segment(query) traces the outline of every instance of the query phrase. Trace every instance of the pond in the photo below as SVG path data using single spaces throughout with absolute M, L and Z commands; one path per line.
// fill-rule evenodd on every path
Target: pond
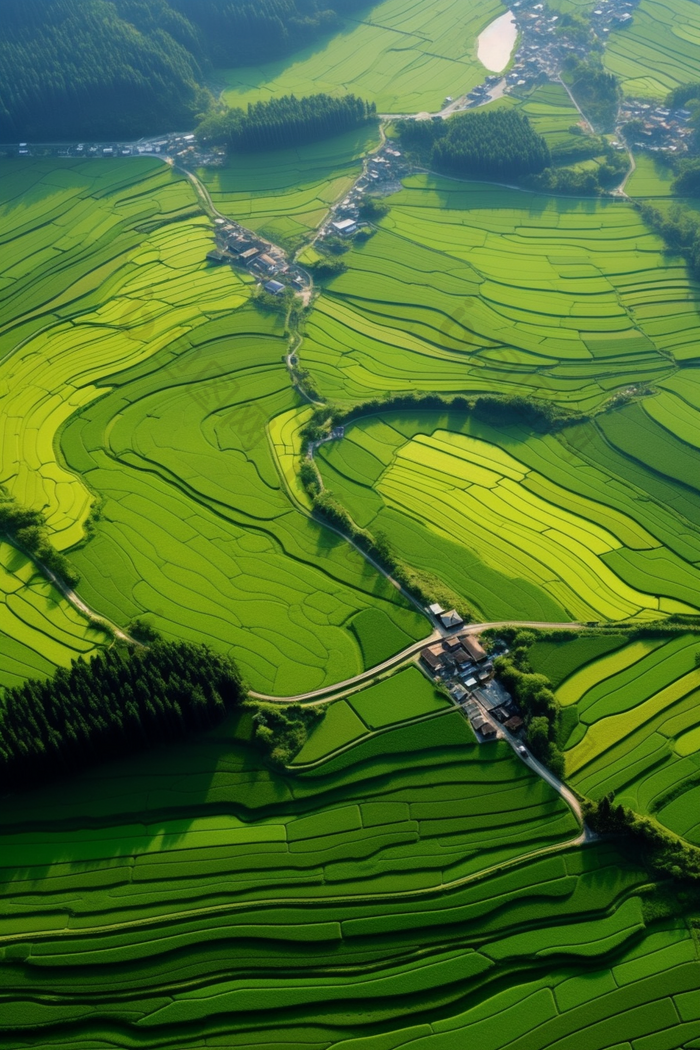
M 509 62 L 517 34 L 517 28 L 512 11 L 508 11 L 488 25 L 478 37 L 478 59 L 490 72 L 501 72 Z

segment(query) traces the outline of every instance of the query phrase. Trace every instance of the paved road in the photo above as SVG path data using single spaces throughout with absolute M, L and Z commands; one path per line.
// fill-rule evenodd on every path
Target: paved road
M 270 702 L 288 703 L 312 701 L 323 698 L 328 701 L 335 698 L 338 693 L 350 690 L 353 686 L 369 680 L 395 667 L 409 659 L 425 647 L 445 638 L 465 633 L 471 634 L 480 633 L 486 629 L 511 627 L 550 630 L 579 630 L 582 625 L 578 623 L 556 623 L 504 621 L 469 624 L 458 629 L 448 630 L 433 621 L 435 625 L 433 632 L 422 640 L 414 643 L 387 660 L 347 680 L 304 693 L 291 696 L 275 696 L 251 691 L 249 695 L 255 698 Z

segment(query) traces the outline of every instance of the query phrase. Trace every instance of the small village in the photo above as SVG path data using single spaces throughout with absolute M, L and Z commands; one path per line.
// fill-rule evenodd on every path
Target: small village
M 419 659 L 423 670 L 433 681 L 446 687 L 454 703 L 463 713 L 469 722 L 478 742 L 483 743 L 513 735 L 522 741 L 524 721 L 514 700 L 495 677 L 492 656 L 504 654 L 508 651 L 503 644 L 496 644 L 490 656 L 476 637 L 467 631 L 462 617 L 453 609 L 445 612 L 439 604 L 432 604 L 428 610 L 435 621 L 451 633 L 441 641 L 428 646 L 421 651 Z M 520 754 L 526 753 L 521 745 Z
M 675 153 L 687 152 L 695 129 L 690 125 L 691 111 L 684 108 L 673 110 L 640 100 L 632 99 L 623 102 L 620 112 L 619 125 L 624 128 L 625 139 L 630 146 L 652 152 Z
M 235 222 L 218 217 L 215 221 L 215 235 L 216 247 L 207 253 L 206 258 L 208 262 L 218 265 L 229 264 L 245 269 L 259 280 L 264 291 L 275 296 L 283 295 L 288 288 L 301 293 L 309 284 L 309 278 L 303 269 L 290 262 L 282 249 Z
M 360 219 L 362 199 L 368 196 L 383 197 L 399 191 L 401 187 L 401 180 L 409 171 L 409 167 L 403 159 L 401 151 L 386 142 L 378 151 L 372 154 L 364 161 L 362 173 L 346 196 L 332 208 L 327 218 L 319 229 L 315 242 L 321 244 L 329 238 L 340 236 L 346 238 L 351 238 L 369 224 Z

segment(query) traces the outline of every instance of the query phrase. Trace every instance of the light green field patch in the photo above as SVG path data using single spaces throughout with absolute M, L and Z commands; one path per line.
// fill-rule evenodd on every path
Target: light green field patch
M 629 587 L 609 570 L 600 556 L 620 546 L 618 540 L 594 522 L 576 516 L 532 494 L 518 484 L 529 471 L 506 452 L 483 441 L 460 434 L 450 435 L 448 441 L 440 431 L 428 439 L 419 436 L 402 448 L 376 487 L 387 503 L 410 516 L 425 519 L 429 530 L 460 541 L 494 569 L 526 578 L 554 594 L 576 619 L 589 620 L 595 615 L 612 620 L 637 615 L 641 610 L 658 608 L 657 599 Z
M 686 756 L 697 753 L 700 749 L 700 725 L 695 727 L 680 735 L 675 741 L 674 746 L 677 753 L 682 756 Z
M 604 60 L 607 68 L 621 79 L 624 93 L 630 96 L 663 99 L 668 92 L 681 84 L 697 82 L 700 78 L 700 13 L 692 0 L 643 0 L 634 10 L 632 23 L 623 29 L 613 30 L 608 37 Z
M 547 198 L 499 187 L 414 175 L 404 180 L 404 190 L 391 198 L 391 211 L 372 238 L 343 257 L 349 269 L 330 282 L 307 324 L 303 356 L 323 394 L 342 402 L 366 400 L 380 393 L 421 389 L 463 394 L 494 393 L 529 395 L 587 410 L 607 400 L 613 390 L 669 374 L 668 353 L 688 353 L 689 323 L 676 333 L 658 319 L 663 308 L 677 313 L 678 298 L 693 300 L 688 274 L 682 261 L 669 259 L 662 243 L 629 203 Z M 653 294 L 652 317 L 643 315 L 639 289 Z
M 602 657 L 571 675 L 556 691 L 557 700 L 564 707 L 577 703 L 585 693 L 593 687 L 636 663 L 649 653 L 658 648 L 661 643 L 657 640 L 643 639 L 634 642 L 624 648 Z
M 303 764 L 317 761 L 332 752 L 366 734 L 367 728 L 347 701 L 341 699 L 327 707 L 323 720 L 313 729 L 307 741 L 294 760 L 294 764 Z

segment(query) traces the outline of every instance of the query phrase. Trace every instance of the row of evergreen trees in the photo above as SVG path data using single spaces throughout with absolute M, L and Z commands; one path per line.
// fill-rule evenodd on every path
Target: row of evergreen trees
M 240 676 L 233 662 L 200 645 L 158 641 L 147 648 L 112 647 L 99 653 L 88 663 L 78 661 L 68 670 L 59 668 L 52 679 L 45 681 L 29 680 L 22 685 L 5 691 L 0 701 L 0 783 L 4 789 L 30 785 L 53 775 L 70 772 L 99 760 L 124 755 L 167 740 L 180 738 L 220 722 L 227 710 L 245 698 Z
M 3 0 L 0 27 L 0 141 L 118 140 L 191 127 L 213 102 L 203 83 L 212 66 L 231 67 L 277 58 L 309 43 L 315 36 L 338 28 L 341 15 L 363 5 L 362 0 L 126 0 Z
M 510 178 L 539 173 L 550 164 L 550 153 L 544 138 L 535 132 L 526 116 L 510 109 L 463 114 L 446 120 L 420 121 L 405 120 L 397 122 L 397 129 L 403 144 L 436 170 L 456 175 L 495 178 Z
M 336 98 L 323 93 L 297 98 L 293 95 L 250 104 L 246 112 L 237 108 L 211 114 L 198 126 L 197 135 L 200 141 L 227 145 L 237 151 L 251 151 L 284 148 L 333 136 L 360 126 L 375 118 L 377 107 L 352 94 Z

